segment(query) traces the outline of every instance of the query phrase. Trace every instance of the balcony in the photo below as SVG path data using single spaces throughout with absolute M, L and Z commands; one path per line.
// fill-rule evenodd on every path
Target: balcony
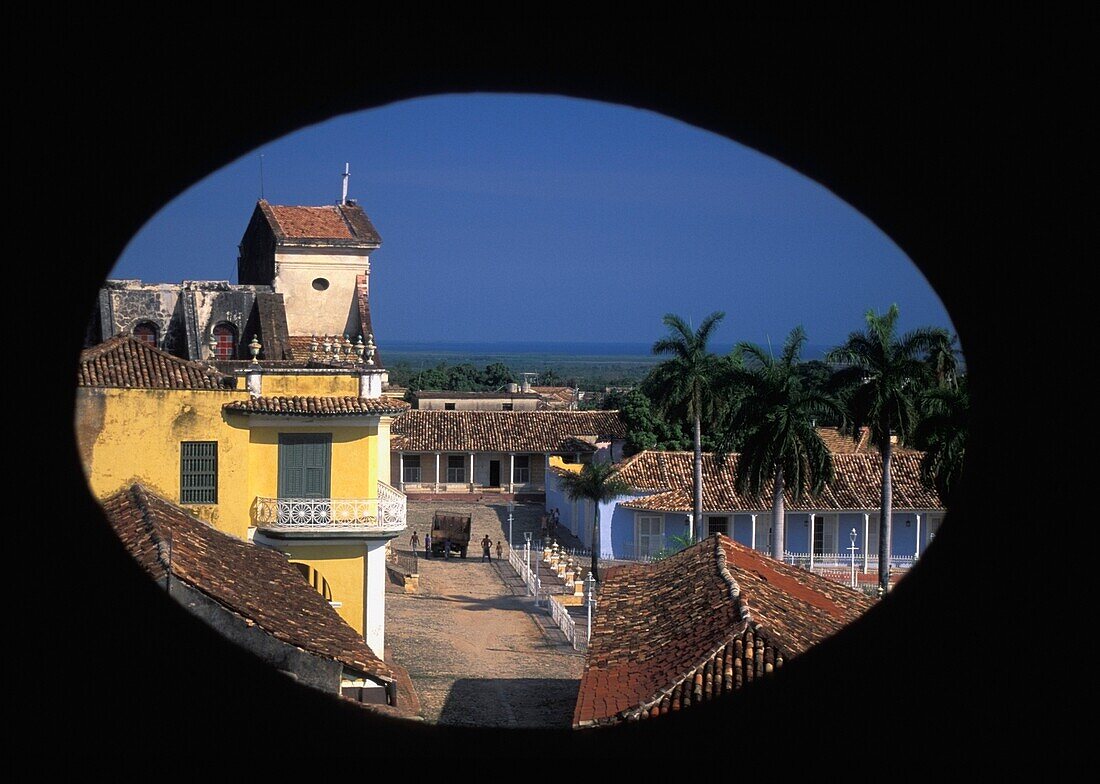
M 368 499 L 301 498 L 281 498 L 257 497 L 252 505 L 251 518 L 253 525 L 261 530 L 294 533 L 321 532 L 343 534 L 390 536 L 398 534 L 406 528 L 407 512 L 407 500 L 404 494 L 387 484 L 378 482 L 378 498 Z

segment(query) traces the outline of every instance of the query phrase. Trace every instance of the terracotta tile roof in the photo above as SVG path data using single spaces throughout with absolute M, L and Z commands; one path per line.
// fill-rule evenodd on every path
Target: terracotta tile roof
M 658 511 L 689 512 L 693 508 L 692 491 L 693 454 L 689 452 L 662 452 L 649 450 L 638 454 L 622 463 L 618 475 L 637 490 L 656 490 L 655 494 L 623 503 L 626 508 Z M 797 502 L 787 490 L 785 501 L 787 511 L 857 511 L 878 509 L 881 504 L 881 459 L 877 452 L 858 454 L 833 454 L 835 481 L 814 499 L 807 492 Z M 734 486 L 739 455 L 728 455 L 724 466 L 720 469 L 713 455 L 706 452 L 703 456 L 703 508 L 708 511 L 766 511 L 771 509 L 770 492 L 757 498 L 739 493 Z M 894 510 L 941 510 L 945 507 L 935 490 L 926 487 L 920 480 L 921 453 L 908 450 L 892 455 L 891 468 Z
M 870 608 L 871 601 L 857 592 L 806 571 L 776 561 L 717 534 L 665 560 L 644 566 L 631 565 L 609 569 L 600 587 L 592 635 L 574 714 L 574 727 L 648 718 L 720 697 L 769 672 L 823 640 Z
M 837 428 L 829 427 L 820 427 L 815 428 L 829 450 L 835 454 L 863 454 L 877 452 L 877 448 L 870 442 L 870 431 L 865 428 L 861 431 L 859 439 L 855 440 L 852 436 L 842 434 Z M 915 451 L 895 442 L 892 449 L 894 453 Z
M 390 398 L 326 397 L 273 396 L 269 397 L 257 397 L 225 404 L 222 408 L 233 413 L 292 416 L 331 417 L 388 414 L 398 414 L 408 410 L 409 405 L 403 401 Z
M 560 406 L 571 406 L 574 402 L 575 389 L 565 386 L 532 386 L 531 390 L 539 394 L 542 398 L 555 407 Z
M 89 386 L 127 388 L 182 389 L 231 389 L 236 387 L 236 379 L 222 374 L 203 364 L 182 359 L 142 341 L 127 335 L 119 335 L 81 352 L 78 380 L 78 386 Z
M 311 653 L 339 662 L 381 683 L 395 675 L 315 589 L 311 587 L 281 553 L 228 536 L 136 483 L 101 502 L 108 520 L 129 552 L 152 578 L 163 583 L 168 570 L 168 538 L 171 542 L 171 579 L 182 581 L 237 615 L 253 623 L 277 639 Z
M 625 428 L 616 411 L 515 411 L 511 412 L 479 411 L 442 411 L 412 410 L 395 419 L 391 428 L 391 449 L 415 452 L 558 452 L 570 453 L 583 450 L 580 443 L 588 443 L 585 437 L 602 436 L 625 438 Z
M 278 245 L 331 244 L 353 247 L 375 248 L 381 243 L 381 238 L 362 209 L 357 204 L 348 204 L 325 206 L 296 206 L 272 205 L 262 199 L 258 205 L 275 236 Z

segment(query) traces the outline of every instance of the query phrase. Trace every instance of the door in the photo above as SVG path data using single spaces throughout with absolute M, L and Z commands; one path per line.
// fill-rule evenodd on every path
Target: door
M 279 434 L 278 498 L 330 498 L 331 434 Z
M 500 487 L 500 460 L 491 460 L 489 464 L 489 486 L 494 487 Z

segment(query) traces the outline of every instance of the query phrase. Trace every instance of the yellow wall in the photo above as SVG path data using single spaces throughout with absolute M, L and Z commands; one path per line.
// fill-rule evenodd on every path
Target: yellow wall
M 290 396 L 346 396 L 359 397 L 359 376 L 350 374 L 340 375 L 282 375 L 265 373 L 262 377 L 262 385 L 261 392 L 263 396 L 285 395 Z
M 327 581 L 332 593 L 332 600 L 342 604 L 335 610 L 360 636 L 364 634 L 365 559 L 366 549 L 363 544 L 333 545 L 297 545 L 293 541 L 279 540 L 278 548 L 288 555 L 291 561 L 307 563 Z
M 180 441 L 218 441 L 218 503 L 211 505 L 188 505 L 184 507 L 227 533 L 245 539 L 250 522 L 249 511 L 252 501 L 248 484 L 249 436 L 247 429 L 230 427 L 223 418 L 222 405 L 233 401 L 247 399 L 247 392 L 224 390 L 160 390 L 81 387 L 78 391 L 74 424 L 85 473 L 94 496 L 105 497 L 134 482 L 140 482 L 159 495 L 179 504 L 180 496 Z
M 575 473 L 580 473 L 583 465 L 582 463 L 564 463 L 562 456 L 552 455 L 549 458 L 549 467 L 554 468 L 561 469 Z
M 378 427 L 354 427 L 340 426 L 338 419 L 332 426 L 288 427 L 282 425 L 268 426 L 252 426 L 249 431 L 248 471 L 249 503 L 255 496 L 278 497 L 278 433 L 331 433 L 332 445 L 330 472 L 331 480 L 331 497 L 345 499 L 372 499 L 377 497 L 378 467 L 376 455 L 378 451 Z M 247 424 L 247 418 L 230 415 L 242 420 Z

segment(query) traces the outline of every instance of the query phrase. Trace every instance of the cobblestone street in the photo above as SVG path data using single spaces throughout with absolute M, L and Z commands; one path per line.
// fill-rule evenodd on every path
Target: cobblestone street
M 507 561 L 507 505 L 491 506 L 438 501 L 409 501 L 409 534 L 416 529 L 422 540 L 435 510 L 474 515 L 468 558 L 419 560 L 420 593 L 407 595 L 399 586 L 389 584 L 387 596 L 387 658 L 406 668 L 420 697 L 424 719 L 443 724 L 512 727 L 570 727 L 584 659 L 565 639 L 544 609 L 536 608 Z M 536 530 L 541 507 L 534 505 L 516 505 L 513 540 L 523 541 L 522 531 Z M 479 541 L 487 533 L 494 543 L 494 562 L 482 563 Z M 495 560 L 495 544 L 498 539 L 504 544 L 504 561 Z M 401 549 L 408 548 L 408 537 L 398 544 Z

